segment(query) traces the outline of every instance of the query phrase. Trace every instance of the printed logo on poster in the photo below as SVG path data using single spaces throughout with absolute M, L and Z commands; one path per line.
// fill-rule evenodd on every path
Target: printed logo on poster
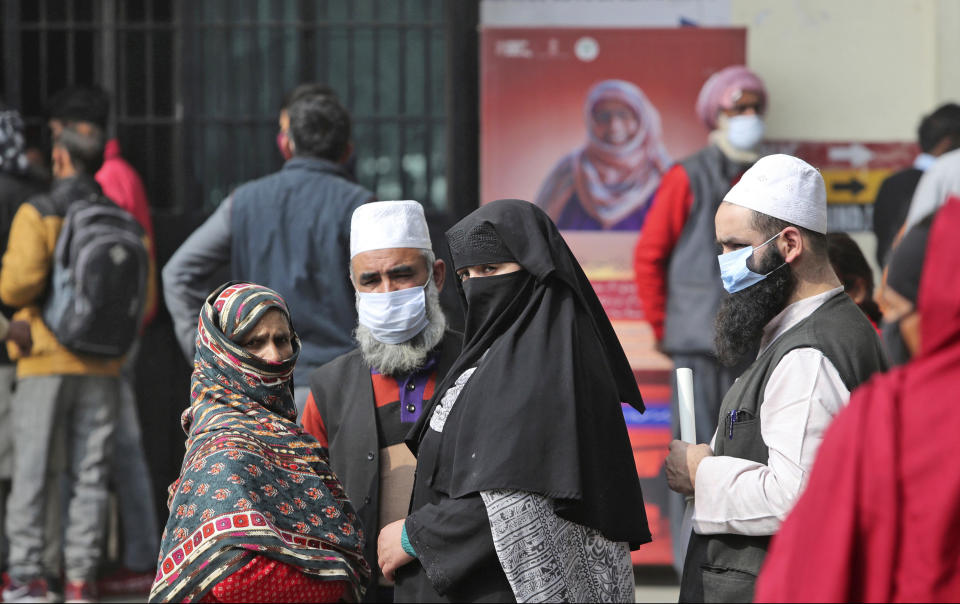
M 577 58 L 585 62 L 589 62 L 593 61 L 598 57 L 600 49 L 597 40 L 589 36 L 585 36 L 578 39 L 575 44 L 574 48 L 574 52 Z
M 529 40 L 523 39 L 507 39 L 503 40 L 498 40 L 496 44 L 496 55 L 508 58 L 519 58 L 528 59 L 533 58 L 534 54 L 530 47 Z

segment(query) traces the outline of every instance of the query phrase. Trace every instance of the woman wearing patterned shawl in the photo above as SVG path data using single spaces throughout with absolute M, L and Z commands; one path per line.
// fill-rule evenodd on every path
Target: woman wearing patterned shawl
M 588 94 L 584 109 L 588 137 L 585 144 L 559 161 L 542 185 L 534 202 L 550 216 L 560 229 L 583 230 L 637 230 L 641 228 L 651 200 L 658 187 L 663 173 L 669 168 L 671 160 L 663 144 L 660 117 L 656 108 L 636 85 L 622 80 L 606 80 L 595 85 Z
M 318 442 L 297 426 L 291 379 L 300 348 L 285 302 L 273 290 L 251 283 L 227 283 L 209 296 L 200 316 L 191 393 L 192 405 L 182 414 L 182 424 L 189 439 L 180 477 L 170 486 L 170 515 L 163 537 L 159 567 L 149 601 L 268 602 L 359 600 L 370 569 L 363 558 L 364 536 L 353 509 Z

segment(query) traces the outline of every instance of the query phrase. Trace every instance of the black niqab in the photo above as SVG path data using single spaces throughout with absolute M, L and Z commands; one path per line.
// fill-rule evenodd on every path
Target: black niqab
M 583 271 L 549 217 L 531 202 L 501 199 L 479 208 L 447 232 L 456 269 L 485 263 L 515 261 L 524 269 L 515 273 L 471 279 L 458 286 L 467 304 L 464 350 L 436 390 L 429 411 L 423 414 L 408 443 L 414 451 L 428 428 L 433 407 L 464 370 L 477 367 L 446 420 L 436 466 L 428 476 L 417 476 L 453 498 L 485 490 L 511 489 L 542 494 L 557 501 L 557 511 L 563 518 L 597 529 L 609 539 L 637 546 L 650 540 L 639 481 L 620 403 L 626 402 L 642 412 L 644 408 L 634 375 L 611 325 Z

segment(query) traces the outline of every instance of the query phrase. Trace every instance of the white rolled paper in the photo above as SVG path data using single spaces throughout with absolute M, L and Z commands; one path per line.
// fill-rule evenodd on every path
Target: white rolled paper
M 688 368 L 677 368 L 676 373 L 678 396 L 681 440 L 691 444 L 696 444 L 696 426 L 694 406 L 694 399 L 693 378 L 692 369 Z
M 676 372 L 681 439 L 685 442 L 696 445 L 696 428 L 694 404 L 693 374 L 691 368 L 677 368 Z M 688 496 L 684 498 L 686 502 L 679 538 L 683 544 L 682 553 L 685 558 L 686 546 L 693 528 L 693 517 L 695 508 L 694 497 Z

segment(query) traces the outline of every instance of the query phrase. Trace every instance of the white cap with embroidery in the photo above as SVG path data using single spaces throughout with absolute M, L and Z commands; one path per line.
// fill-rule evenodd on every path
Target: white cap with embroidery
M 819 171 L 804 161 L 790 155 L 776 154 L 763 157 L 747 170 L 737 184 L 726 194 L 723 201 L 738 205 L 822 234 L 827 233 L 827 207 L 824 181 Z
M 384 201 L 367 203 L 357 208 L 352 215 L 350 245 L 350 253 L 351 259 L 360 253 L 373 250 L 399 248 L 413 248 L 431 250 L 432 246 L 422 205 L 415 201 L 405 200 L 403 201 Z

